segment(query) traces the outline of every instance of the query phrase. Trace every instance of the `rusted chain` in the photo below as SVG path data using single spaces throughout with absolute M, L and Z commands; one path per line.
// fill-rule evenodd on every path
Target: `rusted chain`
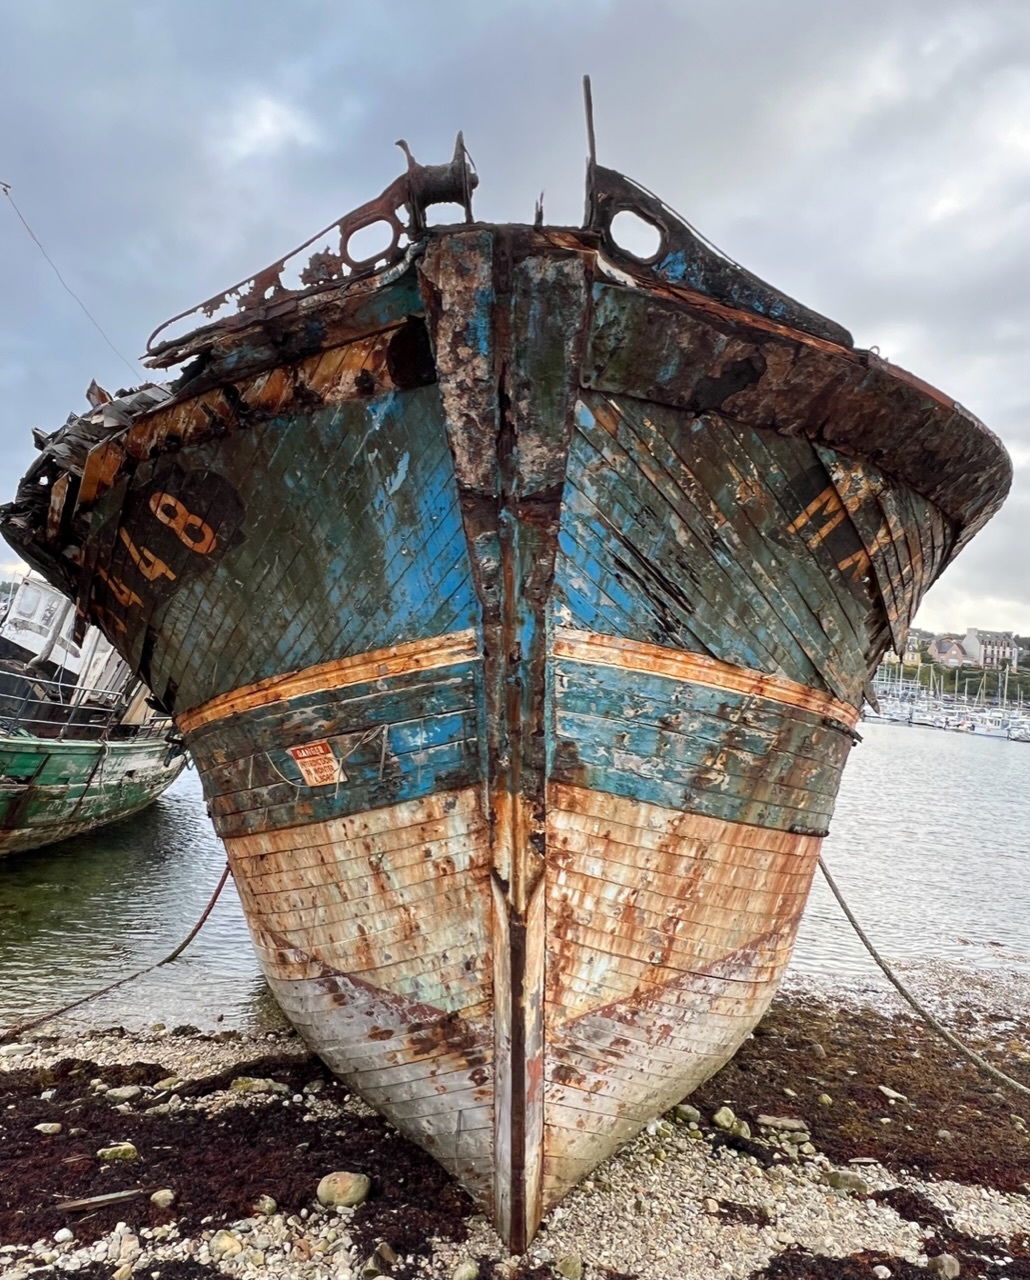
M 832 893 L 855 932 L 872 958 L 887 978 L 903 998 L 922 1019 L 954 1048 L 981 1070 L 1002 1084 L 1030 1098 L 1030 1088 L 994 1066 L 979 1054 L 967 1046 L 937 1020 L 904 985 L 880 955 L 855 918 L 821 856 L 819 867 Z
M 0 1045 L 16 1040 L 26 1032 L 67 1013 L 155 970 L 179 957 L 197 935 L 210 915 L 230 874 L 230 867 L 226 863 L 219 881 L 208 903 L 190 932 L 175 949 L 159 961 L 111 983 L 58 1009 L 19 1025 L 0 1034 Z

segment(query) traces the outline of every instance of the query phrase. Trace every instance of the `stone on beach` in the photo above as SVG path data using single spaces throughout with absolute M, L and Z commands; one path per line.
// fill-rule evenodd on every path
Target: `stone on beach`
M 359 1273 L 360 1280 L 371 1280 L 375 1277 L 390 1275 L 392 1267 L 399 1261 L 399 1256 L 389 1243 L 381 1240 L 371 1255 L 362 1266 Z
M 127 1102 L 132 1101 L 140 1097 L 142 1093 L 141 1087 L 137 1085 L 128 1085 L 111 1088 L 107 1091 L 105 1096 L 108 1101 L 119 1102 Z
M 944 1280 L 955 1280 L 961 1274 L 961 1267 L 959 1262 L 952 1254 L 943 1253 L 929 1259 L 927 1265 L 927 1272 L 936 1277 L 940 1277 Z
M 367 1175 L 348 1171 L 336 1171 L 324 1176 L 319 1183 L 316 1194 L 320 1203 L 327 1207 L 353 1207 L 363 1203 L 369 1194 L 371 1183 Z
M 58 1122 L 44 1122 L 34 1126 L 34 1129 L 38 1132 L 45 1135 L 55 1135 L 61 1133 L 63 1128 L 62 1124 Z
M 159 1208 L 165 1209 L 171 1207 L 174 1203 L 176 1199 L 176 1194 L 174 1190 L 167 1188 L 163 1188 L 152 1193 L 150 1197 L 150 1202 Z
M 141 1251 L 139 1238 L 130 1231 L 124 1231 L 118 1240 L 117 1249 L 117 1260 L 121 1263 L 133 1263 L 139 1256 Z
M 759 1127 L 788 1132 L 809 1132 L 809 1126 L 806 1122 L 798 1118 L 764 1114 L 758 1114 L 757 1121 Z
M 825 1181 L 831 1188 L 847 1192 L 861 1198 L 868 1198 L 871 1193 L 871 1188 L 865 1179 L 855 1171 L 848 1169 L 829 1169 L 824 1175 Z
M 290 1093 L 290 1089 L 285 1085 L 270 1079 L 242 1076 L 233 1079 L 229 1086 L 230 1091 L 240 1094 L 262 1094 L 267 1093 L 286 1094 Z
M 712 1123 L 717 1127 L 727 1131 L 731 1131 L 736 1123 L 736 1117 L 732 1109 L 724 1105 L 717 1109 L 712 1116 Z
M 216 1232 L 209 1243 L 208 1247 L 212 1259 L 216 1261 L 225 1258 L 230 1257 L 242 1252 L 243 1244 L 237 1237 L 230 1232 L 224 1229 Z
M 112 1144 L 101 1148 L 95 1153 L 100 1160 L 111 1163 L 136 1161 L 139 1157 L 139 1152 L 133 1143 L 126 1141 Z

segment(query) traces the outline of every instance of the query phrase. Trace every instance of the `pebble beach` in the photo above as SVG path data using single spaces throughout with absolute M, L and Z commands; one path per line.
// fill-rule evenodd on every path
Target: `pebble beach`
M 203 1034 L 185 1025 L 130 1035 L 118 1028 L 72 1036 L 37 1034 L 0 1046 L 0 1272 L 9 1280 L 70 1273 L 88 1280 L 187 1280 L 215 1276 L 304 1280 L 548 1278 L 575 1280 L 685 1280 L 964 1276 L 1016 1280 L 1030 1275 L 1030 1106 L 966 1063 L 892 995 L 788 987 L 735 1059 L 695 1094 L 651 1125 L 555 1208 L 525 1257 L 510 1258 L 484 1218 L 449 1176 L 331 1077 L 289 1030 Z M 937 982 L 936 1008 L 967 1041 L 1016 1078 L 1030 1084 L 1030 993 L 1025 982 L 945 979 Z

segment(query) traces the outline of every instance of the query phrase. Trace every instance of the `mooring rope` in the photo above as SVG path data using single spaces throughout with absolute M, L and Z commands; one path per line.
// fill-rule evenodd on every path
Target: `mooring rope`
M 1030 1098 L 1030 1087 L 1013 1078 L 994 1066 L 979 1054 L 970 1048 L 938 1021 L 904 985 L 876 949 L 857 921 L 821 856 L 818 865 L 832 893 L 855 932 L 872 958 L 890 982 L 903 998 L 922 1019 L 954 1048 L 981 1070 L 1006 1086 Z
M 818 865 L 836 901 L 870 956 L 906 1002 L 928 1025 L 968 1060 L 998 1082 L 1030 1098 L 1030 1088 L 994 1066 L 940 1023 L 899 979 L 871 942 L 849 907 L 824 860 L 820 856 Z M 12 1042 L 28 1031 L 104 995 L 177 959 L 196 937 L 210 915 L 230 874 L 230 866 L 226 864 L 214 892 L 194 926 L 183 940 L 167 955 L 160 960 L 85 996 L 0 1034 L 0 1044 Z
M 230 866 L 226 864 L 214 892 L 194 926 L 185 938 L 167 955 L 158 961 L 62 1007 L 0 1033 L 0 1044 L 9 1043 L 16 1040 L 26 1032 L 42 1024 L 67 1013 L 155 970 L 179 957 L 197 935 L 210 915 L 230 874 Z
M 134 379 L 140 378 L 140 367 L 132 363 L 115 345 L 94 315 L 68 283 L 17 205 L 11 192 L 11 184 L 0 180 L 0 194 L 6 196 L 20 222 L 51 268 L 64 289 L 75 301 L 115 355 L 125 364 Z

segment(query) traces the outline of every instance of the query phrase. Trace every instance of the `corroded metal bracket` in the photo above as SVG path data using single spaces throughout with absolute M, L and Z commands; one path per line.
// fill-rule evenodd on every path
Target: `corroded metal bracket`
M 591 158 L 588 167 L 586 227 L 599 233 L 604 250 L 620 263 L 628 260 L 637 268 L 645 268 L 662 281 L 691 288 L 728 305 L 751 311 L 836 344 L 851 348 L 854 340 L 846 329 L 785 295 L 710 245 L 684 220 L 655 195 L 617 171 L 600 166 Z M 619 244 L 613 232 L 614 219 L 622 212 L 632 214 L 658 232 L 659 244 L 653 255 L 641 257 Z
M 415 161 L 405 140 L 397 141 L 407 158 L 408 168 L 378 196 L 344 215 L 266 268 L 164 322 L 150 335 L 145 349 L 152 358 L 181 343 L 181 337 L 157 343 L 158 337 L 179 321 L 195 315 L 210 318 L 235 298 L 239 312 L 253 311 L 302 292 L 397 263 L 404 255 L 407 245 L 419 239 L 426 228 L 425 211 L 431 205 L 454 202 L 463 206 L 466 222 L 472 222 L 471 195 L 479 181 L 459 131 L 451 161 L 441 165 L 422 165 Z M 377 252 L 361 259 L 351 255 L 350 244 L 356 233 L 381 222 L 390 232 L 389 244 Z M 315 251 L 298 273 L 303 290 L 293 290 L 284 285 L 282 277 L 288 265 L 323 236 L 338 234 L 338 248 Z

